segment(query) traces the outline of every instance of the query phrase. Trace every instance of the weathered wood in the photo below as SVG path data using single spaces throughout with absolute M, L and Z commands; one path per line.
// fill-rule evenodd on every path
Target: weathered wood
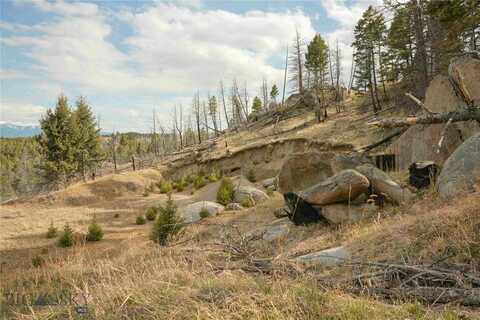
M 430 124 L 447 123 L 451 118 L 451 122 L 457 122 L 473 120 L 480 122 L 480 109 L 476 108 L 470 108 L 460 111 L 454 111 L 446 113 L 433 114 L 429 114 L 424 116 L 415 116 L 404 118 L 388 118 L 368 123 L 370 125 L 386 128 L 402 127 L 406 126 L 410 126 L 420 124 Z
M 389 141 L 395 137 L 400 135 L 404 133 L 405 131 L 405 129 L 400 129 L 388 135 L 384 138 L 374 143 L 360 148 L 360 151 L 365 152 L 366 152 L 375 148 Z

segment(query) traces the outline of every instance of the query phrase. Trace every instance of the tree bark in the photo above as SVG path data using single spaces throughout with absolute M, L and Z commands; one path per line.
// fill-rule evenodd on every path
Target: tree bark
M 388 118 L 368 123 L 370 125 L 374 125 L 379 127 L 388 128 L 407 126 L 410 126 L 418 124 L 430 124 L 447 123 L 451 118 L 451 122 L 459 122 L 464 121 L 475 120 L 480 123 L 480 109 L 476 108 L 471 108 L 460 111 L 456 111 L 445 113 L 434 114 L 430 114 L 423 116 L 416 116 L 404 118 Z

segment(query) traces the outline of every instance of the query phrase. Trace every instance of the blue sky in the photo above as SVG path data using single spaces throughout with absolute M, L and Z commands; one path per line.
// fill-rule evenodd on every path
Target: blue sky
M 57 96 L 63 92 L 73 102 L 80 95 L 86 96 L 95 113 L 100 116 L 103 129 L 107 131 L 117 130 L 124 131 L 132 130 L 146 132 L 150 130 L 152 109 L 157 110 L 159 120 L 166 128 L 170 126 L 173 106 L 181 104 L 186 112 L 190 110 L 191 98 L 198 89 L 203 98 L 209 93 L 217 94 L 219 81 L 223 80 L 228 87 L 235 77 L 241 86 L 246 86 L 250 96 L 258 95 L 263 77 L 271 84 L 281 85 L 285 46 L 290 43 L 297 28 L 305 40 L 310 40 L 317 31 L 331 43 L 338 40 L 342 54 L 342 67 L 346 75 L 351 59 L 351 44 L 353 27 L 363 11 L 371 4 L 377 6 L 381 5 L 381 0 L 344 1 L 339 0 L 309 1 L 216 1 L 194 0 L 170 1 L 74 1 L 23 0 L 0 1 L 0 41 L 1 121 L 34 125 L 46 110 L 54 106 Z

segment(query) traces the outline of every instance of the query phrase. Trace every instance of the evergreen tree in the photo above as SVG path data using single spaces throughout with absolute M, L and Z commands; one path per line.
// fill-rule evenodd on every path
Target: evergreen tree
M 45 161 L 43 166 L 48 180 L 51 182 L 57 182 L 65 184 L 73 177 L 78 168 L 78 163 L 76 159 L 78 153 L 75 146 L 76 136 L 75 122 L 66 97 L 64 95 L 60 95 L 54 110 L 50 109 L 47 112 L 45 117 L 40 120 L 40 124 L 42 131 L 39 141 Z
M 273 84 L 272 88 L 271 89 L 270 95 L 271 99 L 273 99 L 276 103 L 276 100 L 279 94 L 278 88 L 277 88 L 276 84 Z
M 86 170 L 94 168 L 103 157 L 103 153 L 101 149 L 99 132 L 95 118 L 92 113 L 91 109 L 84 98 L 80 97 L 76 103 L 76 109 L 73 115 L 75 120 L 76 142 L 76 157 L 78 164 L 79 171 L 85 179 Z
M 313 77 L 313 83 L 315 87 L 319 86 L 323 87 L 325 80 L 327 70 L 328 60 L 328 48 L 325 42 L 320 35 L 321 34 L 316 34 L 312 40 L 307 47 L 307 53 L 305 54 L 306 60 L 305 64 L 307 69 L 312 73 Z
M 253 113 L 258 114 L 259 114 L 262 109 L 262 103 L 260 99 L 256 95 L 254 98 L 252 107 Z

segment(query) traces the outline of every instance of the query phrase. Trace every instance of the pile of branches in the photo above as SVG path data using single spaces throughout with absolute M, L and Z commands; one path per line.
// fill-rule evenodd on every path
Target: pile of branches
M 458 265 L 451 265 L 442 268 L 433 266 L 398 264 L 370 263 L 347 263 L 358 268 L 367 265 L 370 269 L 368 273 L 361 273 L 349 278 L 338 280 L 320 280 L 321 283 L 338 287 L 355 294 L 364 294 L 383 298 L 389 300 L 417 300 L 429 305 L 452 303 L 468 306 L 480 307 L 480 274 L 470 271 L 466 267 Z

